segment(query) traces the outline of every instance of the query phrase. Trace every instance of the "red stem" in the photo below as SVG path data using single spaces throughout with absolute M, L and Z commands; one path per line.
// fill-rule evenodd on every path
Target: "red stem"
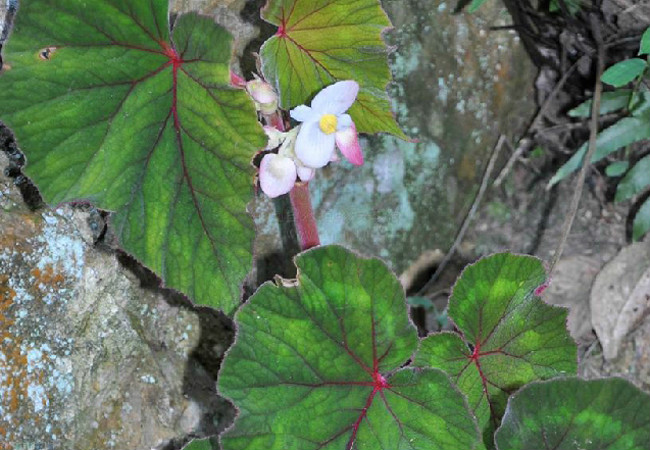
M 290 192 L 290 199 L 293 210 L 294 220 L 300 242 L 301 248 L 303 251 L 321 244 L 320 243 L 317 226 L 312 206 L 311 201 L 308 183 L 297 183 Z

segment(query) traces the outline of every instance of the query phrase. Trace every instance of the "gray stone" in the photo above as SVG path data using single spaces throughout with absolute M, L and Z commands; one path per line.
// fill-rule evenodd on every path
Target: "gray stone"
M 192 355 L 200 340 L 202 326 L 199 314 L 188 306 L 169 304 L 170 297 L 160 290 L 142 288 L 140 279 L 119 264 L 116 254 L 95 247 L 92 215 L 70 205 L 32 212 L 24 204 L 11 179 L 0 177 L 0 445 L 2 449 L 46 449 L 50 448 L 137 449 L 160 448 L 171 440 L 202 432 L 205 408 L 220 409 L 212 379 L 207 373 L 198 381 L 212 385 L 212 392 L 190 396 Z M 224 331 L 222 346 L 215 354 L 215 362 L 230 343 L 230 331 Z M 6 156 L 0 151 L 0 173 L 9 164 Z

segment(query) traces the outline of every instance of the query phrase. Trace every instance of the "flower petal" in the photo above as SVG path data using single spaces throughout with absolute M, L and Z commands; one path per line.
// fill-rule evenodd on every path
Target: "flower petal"
M 335 83 L 326 87 L 317 94 L 312 101 L 311 106 L 319 115 L 326 114 L 331 114 L 338 115 L 342 114 L 348 110 L 354 102 L 359 90 L 359 86 L 355 81 L 347 80 Z
M 290 116 L 295 120 L 299 122 L 306 122 L 311 121 L 318 120 L 318 116 L 316 112 L 312 110 L 309 106 L 304 105 L 300 105 L 290 111 Z
M 350 127 L 344 130 L 335 132 L 337 146 L 348 161 L 353 164 L 359 166 L 363 164 L 364 162 L 362 151 L 355 126 L 353 122 Z
M 338 116 L 337 127 L 337 131 L 342 131 L 352 126 L 353 122 L 351 118 L 348 114 L 342 114 Z
M 292 189 L 295 183 L 297 174 L 295 164 L 291 159 L 275 154 L 267 154 L 262 159 L 260 166 L 259 179 L 262 190 L 269 198 L 274 198 L 287 193 Z
M 310 181 L 313 177 L 315 173 L 315 169 L 303 166 L 298 166 L 297 169 L 297 173 L 301 181 L 305 182 Z
M 335 133 L 325 134 L 320 130 L 318 122 L 308 122 L 302 124 L 298 133 L 295 145 L 295 153 L 302 164 L 311 168 L 319 168 L 324 166 L 329 162 L 335 146 Z

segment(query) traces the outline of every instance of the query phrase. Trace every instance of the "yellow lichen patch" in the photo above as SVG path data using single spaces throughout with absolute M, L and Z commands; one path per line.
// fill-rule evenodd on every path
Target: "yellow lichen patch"
M 64 285 L 65 279 L 63 275 L 59 273 L 54 273 L 54 270 L 51 265 L 47 265 L 43 270 L 36 268 L 32 269 L 30 273 L 34 278 L 34 286 L 43 289 L 47 289 L 51 288 L 55 289 L 59 289 Z
M 8 275 L 0 275 L 0 374 L 0 407 L 5 413 L 0 419 L 0 442 L 13 442 L 17 437 L 14 433 L 21 425 L 30 424 L 37 424 L 40 419 L 38 411 L 46 408 L 49 398 L 42 387 L 46 375 L 43 363 L 37 367 L 30 366 L 29 354 L 34 351 L 40 358 L 41 362 L 49 363 L 49 357 L 41 351 L 37 351 L 26 344 L 21 337 L 12 332 L 12 327 L 15 323 L 15 304 L 16 292 L 10 287 Z M 4 446 L 0 450 L 13 448 Z

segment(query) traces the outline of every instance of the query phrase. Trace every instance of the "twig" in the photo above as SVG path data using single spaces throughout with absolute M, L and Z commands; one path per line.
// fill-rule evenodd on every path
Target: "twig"
M 550 106 L 552 101 L 557 95 L 566 83 L 569 78 L 578 67 L 583 58 L 588 56 L 583 55 L 567 70 L 544 101 L 537 113 L 531 122 L 525 135 L 529 134 L 531 130 L 535 128 L 540 120 L 545 116 L 547 111 Z M 516 151 L 511 156 L 497 177 L 494 186 L 499 187 L 507 175 L 508 175 L 515 163 L 524 152 L 527 147 L 523 145 L 519 145 Z
M 527 149 L 531 146 L 526 142 L 521 142 L 516 150 L 512 149 L 510 142 L 506 139 L 507 146 L 511 149 L 512 153 L 506 164 L 500 172 L 496 179 L 494 183 L 493 182 L 494 187 L 499 187 L 503 181 L 510 171 L 515 162 L 519 159 L 526 149 Z
M 600 109 L 602 90 L 602 86 L 601 77 L 604 70 L 604 47 L 599 23 L 596 15 L 592 13 L 591 18 L 592 31 L 597 47 L 597 65 L 595 86 L 592 105 L 588 149 L 583 159 L 582 166 L 577 179 L 574 194 L 570 206 L 568 215 L 564 223 L 561 236 L 548 272 L 552 276 L 555 268 L 562 254 L 576 215 L 581 197 L 587 172 L 591 164 L 591 161 L 596 149 L 596 142 L 598 131 L 598 121 Z
M 480 187 L 456 237 L 448 252 L 440 263 L 431 277 L 423 287 L 419 290 L 417 295 L 423 295 L 438 279 L 444 269 L 454 255 L 456 250 L 462 241 L 469 226 L 472 221 L 475 214 L 487 188 L 490 177 L 501 149 L 506 141 L 506 136 L 501 134 L 493 150 L 483 175 Z

